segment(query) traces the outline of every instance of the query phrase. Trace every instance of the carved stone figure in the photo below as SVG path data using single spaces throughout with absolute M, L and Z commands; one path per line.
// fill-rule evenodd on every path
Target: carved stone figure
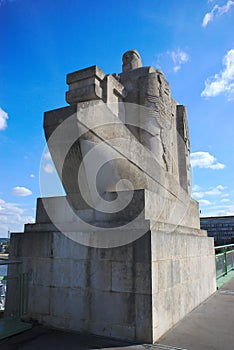
M 123 72 L 125 72 L 134 69 L 142 67 L 142 61 L 140 55 L 137 50 L 129 50 L 123 55 L 122 60 L 123 63 L 122 68 Z

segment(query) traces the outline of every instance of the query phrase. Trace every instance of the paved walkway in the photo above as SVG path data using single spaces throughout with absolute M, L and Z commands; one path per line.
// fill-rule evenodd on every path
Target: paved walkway
M 230 350 L 234 350 L 234 278 L 226 284 L 217 292 L 194 310 L 162 337 L 153 345 L 131 345 L 127 342 L 123 342 L 90 335 L 65 332 L 50 329 L 40 326 L 34 328 L 21 334 L 0 341 L 0 350 L 80 350 L 91 349 L 134 350 Z

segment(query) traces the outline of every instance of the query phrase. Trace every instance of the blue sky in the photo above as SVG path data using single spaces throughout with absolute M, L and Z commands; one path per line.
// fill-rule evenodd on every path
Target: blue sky
M 1 47 L 0 66 L 0 155 L 1 162 L 0 183 L 0 236 L 5 236 L 8 230 L 13 231 L 23 230 L 23 223 L 34 222 L 36 198 L 41 196 L 39 182 L 39 171 L 41 159 L 43 157 L 42 170 L 47 177 L 53 176 L 53 170 L 49 156 L 42 156 L 45 145 L 43 130 L 43 111 L 65 106 L 66 77 L 67 73 L 96 64 L 106 73 L 121 72 L 121 54 L 130 49 L 135 48 L 140 52 L 144 65 L 152 65 L 162 70 L 170 83 L 172 95 L 179 103 L 187 106 L 190 130 L 191 146 L 193 197 L 199 201 L 202 215 L 227 215 L 234 214 L 234 185 L 233 181 L 234 165 L 233 117 L 234 103 L 234 1 L 220 0 L 180 0 L 110 1 L 48 0 L 0 0 L 0 43 Z

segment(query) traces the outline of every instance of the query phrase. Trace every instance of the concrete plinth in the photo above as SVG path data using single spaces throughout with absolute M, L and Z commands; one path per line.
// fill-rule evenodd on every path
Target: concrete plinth
M 27 318 L 37 320 L 41 323 L 46 325 L 69 330 L 81 331 L 128 340 L 151 343 L 155 341 L 194 308 L 216 290 L 213 239 L 207 237 L 206 232 L 197 228 L 174 225 L 168 225 L 141 217 L 125 233 L 123 228 L 116 228 L 116 236 L 119 232 L 133 238 L 137 231 L 143 228 L 145 233 L 137 239 L 124 245 L 111 248 L 100 248 L 93 246 L 83 245 L 77 242 L 76 237 L 78 233 L 86 234 L 82 223 L 74 225 L 74 218 L 67 216 L 63 197 L 55 198 L 43 199 L 44 204 L 56 208 L 58 222 L 63 223 L 65 227 L 70 227 L 69 236 L 61 233 L 56 225 L 51 223 L 40 199 L 38 203 L 36 224 L 26 225 L 24 234 L 13 233 L 11 239 L 11 258 L 21 258 L 25 272 L 29 272 L 29 310 Z M 99 240 L 100 224 L 108 230 L 109 222 L 88 211 L 82 211 L 83 218 L 92 223 L 94 240 Z M 120 222 L 120 218 L 116 217 L 116 223 Z M 141 191 L 146 197 L 145 191 Z M 131 208 L 129 215 L 133 213 Z

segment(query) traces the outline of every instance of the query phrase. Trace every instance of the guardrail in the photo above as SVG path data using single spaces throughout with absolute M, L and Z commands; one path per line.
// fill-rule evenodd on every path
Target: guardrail
M 22 262 L 14 260 L 0 260 L 0 295 L 0 340 L 32 328 L 32 324 L 24 322 L 20 319 L 27 313 L 28 291 L 28 277 L 27 273 L 22 273 Z
M 216 278 L 218 281 L 218 279 L 223 277 L 229 273 L 229 272 L 234 270 L 234 244 L 231 244 L 227 245 L 219 246 L 215 247 L 215 249 L 216 255 L 215 253 L 216 264 Z
M 0 268 L 6 266 L 4 273 L 0 272 L 0 309 L 3 314 L 4 312 L 4 318 L 11 317 L 20 318 L 27 313 L 28 289 L 28 277 L 27 273 L 22 273 L 22 262 L 14 260 L 0 260 Z

